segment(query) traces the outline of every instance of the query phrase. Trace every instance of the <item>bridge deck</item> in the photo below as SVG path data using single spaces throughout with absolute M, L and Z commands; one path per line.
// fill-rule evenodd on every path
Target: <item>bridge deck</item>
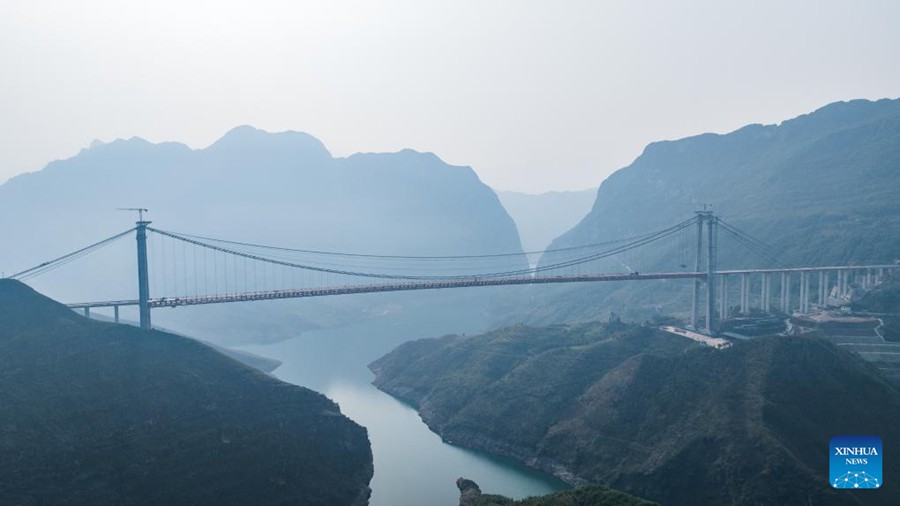
M 427 281 L 416 281 L 382 284 L 294 289 L 179 297 L 163 297 L 150 299 L 150 308 L 170 307 L 248 301 L 329 296 L 337 295 L 473 287 L 584 282 L 622 281 L 706 278 L 706 272 L 661 272 L 655 273 L 604 274 L 560 276 L 483 277 L 472 277 Z M 729 270 L 716 271 L 715 275 L 809 272 L 874 269 L 894 269 L 900 266 L 895 264 L 868 265 Z M 66 306 L 74 309 L 138 305 L 138 299 L 73 303 Z
M 674 279 L 688 279 L 705 277 L 706 273 L 692 272 L 677 272 L 673 273 L 652 273 L 606 274 L 567 276 L 530 276 L 495 278 L 481 278 L 475 277 L 444 280 L 404 282 L 386 284 L 311 288 L 222 294 L 198 296 L 152 298 L 149 302 L 151 308 L 170 307 L 248 301 L 314 297 L 353 294 L 406 291 L 453 288 L 515 285 L 585 282 Z M 66 305 L 72 309 L 138 305 L 138 300 L 126 300 L 74 303 Z

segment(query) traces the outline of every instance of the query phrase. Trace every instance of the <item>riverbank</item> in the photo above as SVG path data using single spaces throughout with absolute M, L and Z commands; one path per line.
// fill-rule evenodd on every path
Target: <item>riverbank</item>
M 572 484 L 598 483 L 668 505 L 739 504 L 853 504 L 852 499 L 828 488 L 827 460 L 820 453 L 834 433 L 878 434 L 886 441 L 900 438 L 894 415 L 900 411 L 900 396 L 873 368 L 853 354 L 822 339 L 806 337 L 764 337 L 736 343 L 726 349 L 713 349 L 650 326 L 595 323 L 537 328 L 518 326 L 474 336 L 449 336 L 403 344 L 371 365 L 379 388 L 415 405 L 428 425 L 446 440 L 473 448 L 505 455 L 552 473 Z M 896 504 L 896 495 L 883 495 L 871 504 Z M 900 473 L 896 464 L 884 474 Z
M 373 451 L 375 473 L 370 485 L 372 492 L 369 506 L 452 506 L 457 504 L 459 495 L 454 482 L 460 475 L 470 476 L 491 491 L 516 498 L 545 494 L 568 488 L 565 483 L 547 474 L 528 467 L 514 460 L 467 449 L 443 441 L 424 424 L 414 408 L 378 390 L 370 384 L 374 376 L 366 368 L 367 364 L 403 342 L 426 335 L 439 335 L 444 328 L 459 328 L 461 320 L 450 317 L 445 321 L 428 318 L 385 318 L 355 326 L 306 332 L 292 339 L 277 343 L 243 346 L 239 349 L 276 359 L 284 363 L 272 373 L 282 380 L 317 390 L 336 402 L 348 417 L 367 428 Z

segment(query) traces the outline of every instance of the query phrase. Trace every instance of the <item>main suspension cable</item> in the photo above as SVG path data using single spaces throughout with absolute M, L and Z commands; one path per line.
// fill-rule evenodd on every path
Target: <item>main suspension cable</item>
M 442 275 L 424 276 L 364 272 L 341 269 L 326 268 L 282 260 L 273 259 L 268 257 L 211 244 L 170 232 L 148 227 L 153 232 L 198 246 L 225 253 L 267 263 L 325 273 L 380 279 L 431 280 L 461 279 L 477 277 L 482 278 L 521 275 L 527 275 L 581 264 L 604 258 L 645 245 L 675 233 L 695 223 L 698 218 L 695 217 L 663 230 L 640 236 L 632 242 L 601 252 L 579 258 L 542 266 L 534 269 L 530 268 L 491 273 L 460 275 Z
M 70 253 L 14 274 L 7 277 L 10 279 L 17 279 L 21 281 L 27 279 L 46 273 L 102 248 L 134 231 L 137 227 L 132 228 Z
M 470 259 L 540 255 L 544 254 L 594 248 L 619 243 L 640 239 L 654 234 L 652 233 L 632 236 L 615 240 L 575 246 L 523 252 L 512 252 L 488 254 L 450 255 L 431 256 L 427 255 L 388 255 L 340 252 L 292 248 L 229 240 L 176 232 L 169 232 L 174 236 L 193 239 L 199 241 L 209 241 L 219 243 L 256 248 L 289 252 L 312 254 L 331 256 L 390 259 L 435 260 L 458 259 Z

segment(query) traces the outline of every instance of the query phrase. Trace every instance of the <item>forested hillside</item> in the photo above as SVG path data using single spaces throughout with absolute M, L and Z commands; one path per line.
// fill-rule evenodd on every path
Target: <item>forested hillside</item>
M 828 442 L 834 434 L 878 434 L 888 447 L 900 443 L 896 417 L 900 410 L 900 395 L 868 362 L 822 339 L 773 337 L 740 342 L 725 350 L 715 350 L 648 326 L 617 324 L 586 324 L 577 326 L 513 327 L 478 336 L 452 336 L 406 343 L 371 365 L 379 388 L 413 404 L 433 431 L 455 444 L 506 455 L 551 472 L 573 484 L 598 483 L 668 505 L 771 504 L 896 504 L 900 498 L 900 489 L 887 481 L 900 478 L 900 465 L 886 461 L 884 487 L 875 494 L 836 493 L 828 485 Z
M 0 503 L 22 505 L 62 504 L 89 505 L 232 504 L 301 504 L 321 506 L 365 506 L 373 473 L 372 454 L 365 429 L 342 415 L 338 406 L 322 395 L 302 387 L 286 384 L 196 341 L 158 331 L 146 331 L 130 326 L 88 320 L 17 282 L 0 279 Z

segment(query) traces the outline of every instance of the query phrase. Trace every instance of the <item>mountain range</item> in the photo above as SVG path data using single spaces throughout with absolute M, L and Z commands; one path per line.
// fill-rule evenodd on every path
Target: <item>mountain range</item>
M 727 134 L 704 134 L 677 140 L 650 143 L 632 164 L 613 173 L 600 186 L 592 210 L 575 227 L 558 237 L 550 247 L 556 249 L 610 241 L 657 231 L 689 218 L 706 204 L 723 220 L 765 244 L 761 253 L 742 248 L 720 226 L 718 259 L 720 268 L 836 265 L 840 264 L 894 262 L 900 250 L 900 182 L 900 99 L 860 100 L 832 103 L 810 113 L 773 125 L 749 125 Z M 664 283 L 579 285 L 534 291 L 534 300 L 511 321 L 546 322 L 576 322 L 605 317 L 610 310 L 634 320 L 657 314 L 685 314 L 690 304 L 690 283 Z M 692 264 L 692 242 L 659 246 L 651 252 L 658 263 L 646 259 L 643 269 L 686 267 Z M 617 257 L 598 267 L 621 270 Z
M 15 177 L 0 186 L 0 269 L 9 274 L 58 256 L 130 227 L 135 217 L 115 210 L 124 207 L 147 207 L 154 227 L 183 233 L 291 248 L 382 255 L 471 255 L 522 251 L 515 225 L 492 190 L 482 183 L 471 168 L 448 165 L 432 154 L 406 150 L 395 153 L 360 153 L 344 158 L 333 158 L 321 142 L 302 132 L 269 133 L 245 125 L 232 130 L 207 148 L 195 150 L 174 142 L 154 144 L 138 138 L 95 144 L 69 159 L 52 162 L 43 170 Z M 471 319 L 482 318 L 490 297 L 480 290 L 444 293 L 374 295 L 325 300 L 289 301 L 157 311 L 155 321 L 167 327 L 220 343 L 274 340 L 289 337 L 306 328 L 337 325 L 410 304 L 432 301 L 435 308 L 455 304 L 470 307 Z M 29 281 L 35 287 L 63 301 L 134 299 L 137 291 L 133 241 L 122 241 L 66 267 Z M 160 285 L 161 270 L 170 270 L 174 258 L 188 258 L 188 253 L 165 246 L 160 250 L 151 248 L 152 282 Z M 171 295 L 153 285 L 150 296 Z M 178 272 L 168 286 L 182 282 Z M 349 260 L 331 258 L 332 266 Z M 521 257 L 515 267 L 526 265 Z M 181 285 L 193 285 L 190 278 Z

